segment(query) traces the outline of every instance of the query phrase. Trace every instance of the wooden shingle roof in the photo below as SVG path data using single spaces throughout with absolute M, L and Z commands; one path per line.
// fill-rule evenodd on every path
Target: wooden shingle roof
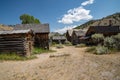
M 54 36 L 53 35 L 52 40 L 66 40 L 65 36 Z
M 30 29 L 34 31 L 36 33 L 49 33 L 50 32 L 49 28 L 49 24 L 17 24 L 14 28 L 14 30 L 25 30 Z
M 120 32 L 120 27 L 118 26 L 96 26 L 98 27 L 93 27 L 95 31 L 96 32 L 100 33 L 109 32 Z
M 72 37 L 72 33 L 75 31 L 79 31 L 81 29 L 69 29 L 71 30 L 67 30 L 67 31 L 70 37 L 71 35 Z
M 17 30 L 5 31 L 0 31 L 0 35 L 4 35 L 11 34 L 20 34 L 29 33 L 30 32 L 31 34 L 32 30 L 28 29 L 29 30 Z
M 86 32 L 87 31 L 81 30 L 77 30 L 79 31 L 74 31 L 75 35 L 79 37 L 80 36 L 85 36 Z
M 103 33 L 101 34 L 108 33 L 120 33 L 120 26 L 90 26 L 90 27 L 87 32 L 86 35 L 89 35 L 91 32 L 96 33 Z

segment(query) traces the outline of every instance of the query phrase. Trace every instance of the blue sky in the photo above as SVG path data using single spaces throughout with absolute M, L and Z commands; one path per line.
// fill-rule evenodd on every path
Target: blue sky
M 24 13 L 29 14 L 37 18 L 42 22 L 40 23 L 49 23 L 50 25 L 50 30 L 52 31 L 61 32 L 61 33 L 65 32 L 65 30 L 72 28 L 83 23 L 92 19 L 98 19 L 114 13 L 119 12 L 120 12 L 120 0 L 0 0 L 0 24 L 4 24 L 8 25 L 13 24 L 19 24 L 22 22 L 19 20 L 19 16 Z

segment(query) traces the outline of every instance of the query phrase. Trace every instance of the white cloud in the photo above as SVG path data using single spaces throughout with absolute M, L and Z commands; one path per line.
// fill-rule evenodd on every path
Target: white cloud
M 91 16 L 90 14 L 90 10 L 87 10 L 80 6 L 80 7 L 68 10 L 67 13 L 68 14 L 65 14 L 61 20 L 58 20 L 59 23 L 68 24 L 72 24 L 74 22 L 79 22 L 81 20 L 88 20 L 93 18 L 92 14 Z
M 83 6 L 85 6 L 89 4 L 93 4 L 94 0 L 90 0 L 86 1 L 80 4 Z
M 72 24 L 74 22 L 79 22 L 81 20 L 88 20 L 93 18 L 92 14 L 91 16 L 90 14 L 90 10 L 88 10 L 82 7 L 88 5 L 89 4 L 93 4 L 94 0 L 88 0 L 83 2 L 82 2 L 80 7 L 68 10 L 66 14 L 63 15 L 62 19 L 58 20 L 59 23 L 68 24 Z
M 63 28 L 55 30 L 54 32 L 57 32 L 62 34 L 66 32 L 67 30 L 72 29 L 76 27 L 76 25 L 72 25 L 70 26 L 66 26 Z

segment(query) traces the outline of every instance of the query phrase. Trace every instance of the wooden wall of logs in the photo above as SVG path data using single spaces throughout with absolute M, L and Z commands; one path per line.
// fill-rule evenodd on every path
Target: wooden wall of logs
M 10 52 L 8 53 L 13 52 L 18 53 L 18 54 L 26 56 L 30 56 L 31 52 L 32 54 L 33 44 L 33 34 L 29 32 L 28 33 L 24 33 L 10 34 L 0 34 L 0 53 Z

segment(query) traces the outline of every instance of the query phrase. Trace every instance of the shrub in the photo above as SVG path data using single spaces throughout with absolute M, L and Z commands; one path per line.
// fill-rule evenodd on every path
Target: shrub
M 71 42 L 67 41 L 65 43 L 66 46 L 72 46 Z
M 102 54 L 107 54 L 109 51 L 107 47 L 101 46 L 97 46 L 95 52 L 95 54 L 101 55 Z
M 101 44 L 103 42 L 104 38 L 103 34 L 94 34 L 93 36 L 92 34 L 92 39 L 94 44 L 99 44 L 97 43 Z
M 59 48 L 57 49 L 62 48 L 63 48 L 63 45 L 62 44 L 58 44 L 57 46 L 56 44 L 56 48 Z
M 116 42 L 114 38 L 112 37 L 106 37 L 104 40 L 104 46 L 110 48 L 108 49 L 116 48 Z
M 120 50 L 120 32 L 119 34 L 112 37 L 115 39 L 116 49 L 119 50 Z
M 30 57 L 20 56 L 15 53 L 0 53 L 0 60 L 27 60 L 36 58 L 36 56 L 31 55 Z
M 57 43 L 56 42 L 52 42 L 52 46 L 55 46 Z
M 89 47 L 84 51 L 88 52 L 90 52 L 94 53 L 96 48 L 96 46 L 91 46 L 93 47 Z
M 32 52 L 34 53 L 32 54 L 38 54 L 51 52 L 56 52 L 52 50 L 47 50 L 40 48 L 35 47 Z

